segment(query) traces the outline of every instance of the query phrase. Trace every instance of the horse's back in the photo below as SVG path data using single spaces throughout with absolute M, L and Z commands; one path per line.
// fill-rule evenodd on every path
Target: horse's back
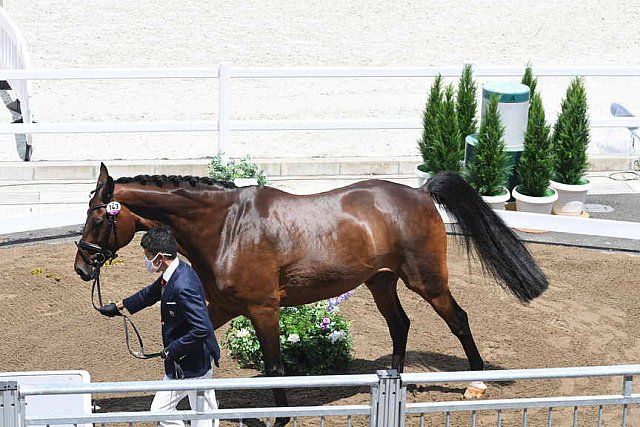
M 327 236 L 338 239 L 373 240 L 372 244 L 388 247 L 407 244 L 408 240 L 429 238 L 433 233 L 444 234 L 444 226 L 441 218 L 429 193 L 420 188 L 415 188 L 384 180 L 366 180 L 325 192 L 307 195 L 295 195 L 272 189 L 256 193 L 256 207 L 269 229 L 283 229 L 294 234 L 296 238 L 315 238 Z

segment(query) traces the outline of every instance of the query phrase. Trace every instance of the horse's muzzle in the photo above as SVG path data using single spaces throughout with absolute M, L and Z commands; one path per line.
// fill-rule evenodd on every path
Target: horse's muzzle
M 80 277 L 83 281 L 89 281 L 94 279 L 97 273 L 97 269 L 91 266 L 86 265 L 88 266 L 84 267 L 86 268 L 76 267 L 75 271 Z

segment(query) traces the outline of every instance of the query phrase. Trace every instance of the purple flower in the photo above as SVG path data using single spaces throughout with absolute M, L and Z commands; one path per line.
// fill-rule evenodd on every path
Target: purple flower
M 330 313 L 334 311 L 338 308 L 338 305 L 346 300 L 353 294 L 354 290 L 351 290 L 337 297 L 331 298 L 329 300 L 329 304 L 327 309 Z
M 329 326 L 332 320 L 326 317 L 324 318 L 323 318 L 320 324 L 321 329 L 326 330 Z

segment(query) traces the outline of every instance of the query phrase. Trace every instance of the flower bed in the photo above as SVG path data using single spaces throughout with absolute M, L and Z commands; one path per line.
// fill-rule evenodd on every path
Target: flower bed
M 345 370 L 351 360 L 352 338 L 349 329 L 349 324 L 339 312 L 338 305 L 352 293 L 350 292 L 338 297 L 312 304 L 295 307 L 285 307 L 280 309 L 280 342 L 284 367 L 287 374 L 298 375 L 312 375 L 334 373 Z M 241 368 L 253 368 L 264 371 L 263 358 L 255 331 L 249 319 L 243 316 L 233 320 L 226 334 L 224 346 L 229 350 L 231 357 L 235 359 Z

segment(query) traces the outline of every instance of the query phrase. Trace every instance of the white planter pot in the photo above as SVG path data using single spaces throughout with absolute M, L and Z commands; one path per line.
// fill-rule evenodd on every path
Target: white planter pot
M 482 195 L 483 200 L 493 209 L 501 210 L 505 210 L 505 204 L 510 198 L 510 194 L 507 188 L 503 187 L 503 194 L 492 196 L 488 196 Z
M 425 183 L 431 176 L 431 174 L 427 172 L 424 172 L 418 168 L 421 165 L 418 165 L 415 170 L 416 176 L 418 177 L 417 181 L 418 187 L 420 187 L 425 184 Z
M 538 197 L 528 196 L 523 194 L 518 191 L 519 185 L 512 190 L 512 195 L 516 200 L 516 211 L 545 214 L 551 214 L 553 204 L 558 198 L 557 191 L 552 188 L 550 188 L 554 195 Z
M 235 178 L 233 182 L 237 187 L 241 187 L 254 185 L 258 185 L 257 179 L 255 178 Z
M 550 181 L 550 187 L 556 190 L 558 194 L 558 199 L 553 205 L 552 211 L 554 214 L 561 215 L 578 216 L 582 214 L 587 194 L 590 189 L 591 185 L 587 180 L 585 184 L 573 185 L 565 184 L 553 181 Z

